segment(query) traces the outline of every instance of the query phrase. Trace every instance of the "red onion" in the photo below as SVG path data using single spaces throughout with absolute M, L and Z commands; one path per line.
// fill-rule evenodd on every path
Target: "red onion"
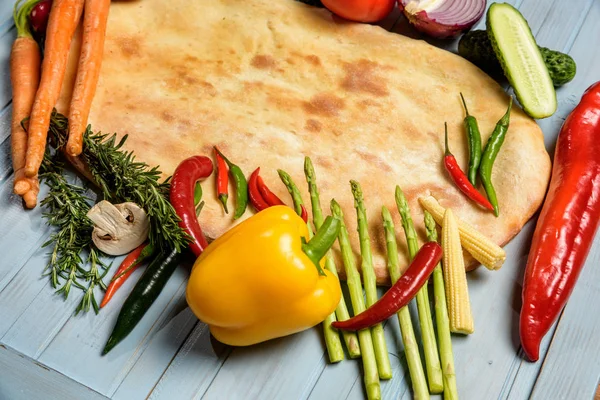
M 430 36 L 438 38 L 451 38 L 472 27 L 481 18 L 485 11 L 486 4 L 486 0 L 398 0 L 399 8 L 402 10 L 409 21 L 416 29 Z
M 52 0 L 42 0 L 34 6 L 31 11 L 29 17 L 30 24 L 32 29 L 36 34 L 41 35 L 45 34 L 50 12 L 52 5 Z

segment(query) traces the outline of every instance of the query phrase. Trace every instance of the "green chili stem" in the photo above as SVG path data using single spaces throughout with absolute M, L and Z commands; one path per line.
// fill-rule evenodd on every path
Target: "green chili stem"
M 428 285 L 426 282 L 417 293 L 416 299 L 421 329 L 421 334 L 424 351 L 430 393 L 441 393 L 443 390 L 443 380 L 436 340 L 429 301 L 428 290 Z M 402 224 L 408 245 L 409 257 L 410 262 L 417 253 L 419 248 L 415 228 L 410 213 L 409 205 L 400 187 L 396 185 L 395 198 L 398 210 L 401 216 Z
M 202 198 L 203 192 L 202 187 L 200 182 L 196 182 L 194 190 L 194 204 L 197 205 L 199 204 Z
M 325 341 L 330 362 L 334 363 L 342 361 L 344 358 L 344 353 L 339 335 L 337 330 L 331 326 L 331 323 L 336 320 L 335 311 L 326 317 L 326 319 L 322 322 Z M 299 216 L 301 213 L 301 207 L 303 204 L 303 200 L 299 190 L 295 183 L 289 174 L 282 170 L 278 170 L 278 174 L 292 197 L 295 209 Z M 313 233 L 311 226 L 307 223 L 309 238 L 310 239 L 308 243 L 303 244 L 303 249 L 314 240 Z M 315 264 L 315 259 L 311 258 L 311 259 L 317 268 L 319 275 L 324 275 L 324 272 L 321 267 L 319 262 L 322 257 L 322 255 Z M 334 236 L 332 243 L 326 248 L 329 249 L 335 240 Z M 339 230 L 339 220 L 337 229 Z
M 120 278 L 134 268 L 139 264 L 147 259 L 154 254 L 154 246 L 149 242 L 142 250 L 140 254 L 136 260 L 127 268 L 119 274 L 113 277 L 110 282 L 112 282 Z
M 311 199 L 312 212 L 315 229 L 319 230 L 323 223 L 323 217 L 314 168 L 309 157 L 305 157 L 304 169 Z M 350 358 L 356 358 L 361 356 L 360 346 L 355 332 L 342 330 L 342 335 Z M 341 298 L 335 312 L 337 319 L 341 321 L 351 318 L 343 295 Z M 336 266 L 333 257 L 332 252 L 328 250 L 325 260 L 325 268 L 334 276 L 339 280 Z
M 414 395 L 415 399 L 425 399 L 429 398 L 429 393 L 426 379 L 415 334 L 409 310 L 405 305 L 397 314 L 403 343 Z M 384 206 L 382 209 L 382 216 L 386 239 L 387 255 L 387 264 L 392 284 L 394 284 L 400 277 L 400 272 L 397 243 L 394 224 L 389 210 Z
M 362 259 L 361 268 L 366 295 L 367 307 L 373 305 L 378 299 L 376 284 L 376 278 L 372 262 L 372 257 L 366 212 L 364 204 L 362 190 L 359 183 L 354 180 L 350 181 L 352 193 L 354 197 L 357 214 L 358 229 L 361 253 Z M 371 328 L 380 379 L 391 379 L 392 375 L 391 366 L 384 335 L 383 325 L 380 323 Z
M 473 186 L 476 186 L 476 178 L 482 155 L 481 137 L 480 132 L 476 118 L 470 115 L 463 95 L 461 92 L 460 95 L 465 112 L 464 124 L 467 132 L 469 155 L 468 179 Z
M 356 315 L 362 312 L 366 309 L 364 299 L 360 275 L 356 266 L 356 261 L 351 246 L 347 229 L 345 225 L 341 208 L 335 200 L 331 200 L 331 211 L 333 216 L 339 219 L 340 223 L 340 229 L 338 237 L 344 267 L 346 274 L 346 281 L 349 291 L 354 314 Z M 358 331 L 358 338 L 361 348 L 365 389 L 369 400 L 381 399 L 381 393 L 379 377 L 371 330 L 369 328 Z
M 436 321 L 444 384 L 444 399 L 449 400 L 458 400 L 458 393 L 456 379 L 450 329 L 443 276 L 443 272 L 440 264 L 438 264 L 433 271 L 433 279 L 435 306 Z M 429 212 L 425 210 L 424 217 L 428 240 L 437 242 L 438 240 L 435 220 Z
M 510 118 L 510 113 L 512 106 L 513 99 L 510 97 L 509 105 L 505 114 L 497 123 L 494 130 L 489 138 L 483 151 L 482 159 L 479 168 L 479 172 L 481 180 L 489 201 L 493 205 L 495 215 L 499 216 L 499 207 L 495 190 L 492 183 L 491 178 L 493 165 L 503 143 L 509 126 Z

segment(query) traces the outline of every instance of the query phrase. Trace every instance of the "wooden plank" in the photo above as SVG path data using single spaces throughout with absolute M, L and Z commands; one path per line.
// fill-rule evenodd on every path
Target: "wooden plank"
M 570 53 L 578 64 L 578 72 L 575 80 L 557 91 L 559 102 L 559 108 L 556 114 L 548 120 L 556 126 L 556 130 L 578 102 L 580 96 L 589 85 L 598 79 L 597 70 L 593 66 L 600 62 L 600 57 L 594 52 L 589 51 L 589 38 L 600 37 L 600 28 L 596 25 L 600 12 L 599 3 L 589 2 L 583 2 L 577 7 L 573 7 L 580 12 L 580 20 L 586 19 L 581 28 L 576 23 L 570 28 L 556 23 L 546 24 L 540 29 L 540 34 L 548 35 L 555 31 L 557 43 L 563 43 L 565 47 L 559 49 Z M 555 391 L 558 385 L 565 382 L 554 382 L 559 375 L 548 376 L 546 371 L 539 372 L 543 360 L 545 366 L 557 363 L 564 367 L 568 377 L 576 381 L 587 379 L 596 383 L 598 377 L 589 372 L 578 374 L 572 369 L 577 366 L 584 369 L 594 359 L 599 358 L 589 354 L 600 354 L 596 346 L 596 353 L 589 347 L 596 345 L 592 339 L 587 345 L 587 357 L 573 358 L 571 363 L 562 358 L 561 337 L 565 335 L 575 334 L 579 330 L 578 325 L 584 321 L 589 324 L 586 329 L 591 329 L 598 321 L 594 313 L 583 315 L 579 312 L 575 321 L 566 319 L 567 310 L 583 308 L 591 302 L 600 300 L 576 298 L 574 292 L 561 319 L 548 354 L 537 363 L 531 363 L 527 361 L 520 361 L 521 367 L 507 398 L 524 398 L 529 397 L 537 379 L 545 379 L 545 385 L 548 391 L 555 398 L 560 398 Z M 578 33 L 576 39 L 566 41 L 564 38 L 569 36 L 570 29 Z M 543 346 L 548 347 L 553 336 L 551 332 L 544 340 Z M 579 290 L 582 280 L 588 280 L 582 275 L 575 291 Z M 597 237 L 594 243 L 594 249 L 598 249 L 600 238 Z M 568 393 L 568 398 L 581 398 L 572 393 Z M 564 14 L 566 9 L 558 9 L 558 14 Z M 593 392 L 593 384 L 587 388 Z M 588 268 L 593 262 L 587 261 Z M 568 47 L 574 42 L 573 48 Z
M 206 391 L 221 367 L 225 359 L 229 356 L 231 349 L 213 339 L 206 324 L 198 322 L 194 329 L 181 348 L 157 384 L 149 397 L 150 400 L 171 399 L 175 392 L 182 398 L 200 398 Z
M 584 269 L 563 314 L 532 392 L 531 399 L 567 398 L 579 399 L 590 398 L 594 395 L 600 376 L 600 344 L 597 339 L 600 335 L 600 317 L 598 313 L 590 312 L 589 304 L 597 304 L 600 300 L 600 271 L 595 267 L 600 261 L 600 240 L 597 240 Z
M 184 289 L 188 274 L 186 268 L 178 268 L 157 299 L 130 335 L 106 356 L 101 356 L 101 352 L 112 330 L 121 305 L 137 280 L 142 270 L 136 271 L 117 293 L 109 305 L 97 315 L 91 312 L 84 315 L 70 318 L 39 357 L 39 361 L 105 395 L 114 393 L 146 349 L 150 340 L 182 309 L 184 302 Z M 50 330 L 52 326 L 45 327 L 36 322 L 37 314 L 25 312 L 23 319 L 29 322 L 29 327 L 34 324 L 43 330 Z M 163 349 L 167 354 L 165 365 L 156 367 L 165 369 L 178 347 L 177 343 L 169 350 Z M 23 322 L 13 336 L 26 335 L 27 324 Z M 63 357 L 66 352 L 71 355 L 67 358 Z M 76 353 L 70 350 L 77 349 Z
M 13 28 L 14 24 L 13 16 L 12 15 L 15 1 L 10 0 L 6 0 L 1 2 L 0 3 L 0 33 L 3 33 L 8 30 Z
M 324 344 L 321 328 L 314 328 L 297 334 L 248 347 L 235 348 L 223 364 L 204 396 L 205 399 L 240 398 L 265 398 L 282 399 L 301 398 L 306 397 L 313 387 L 317 379 L 324 361 Z M 230 384 L 235 381 L 235 385 Z
M 173 318 L 168 320 L 167 324 L 154 335 L 153 335 L 144 351 L 115 391 L 108 395 L 114 399 L 130 399 L 148 395 L 164 373 L 184 342 L 198 322 L 197 318 L 186 305 L 182 297 L 173 311 Z M 179 308 L 183 310 L 175 314 Z
M 79 399 L 102 400 L 107 398 L 96 392 L 57 372 L 3 345 L 0 345 L 0 368 L 2 379 L 0 379 L 0 399 L 15 400 L 48 399 Z
M 593 1 L 581 1 L 577 7 L 565 8 L 566 4 L 556 0 L 551 8 L 557 10 L 545 19 L 547 21 L 539 28 L 536 37 L 539 43 L 553 42 L 552 48 L 569 53 L 575 39 L 574 35 L 578 34 L 585 19 L 593 5 Z M 507 386 L 501 398 L 508 399 L 529 397 L 539 375 L 541 366 L 546 354 L 556 328 L 556 324 L 544 339 L 541 346 L 541 357 L 539 363 L 530 363 L 524 359 L 520 360 L 514 381 Z M 552 125 L 556 131 L 573 107 L 574 93 L 580 88 L 574 88 L 573 83 L 556 90 L 559 102 L 559 107 L 556 114 L 547 121 L 541 121 L 542 125 Z M 526 2 L 525 5 L 532 9 L 529 13 L 543 12 L 544 9 L 539 10 L 539 2 Z M 569 24 L 556 20 L 556 15 L 566 15 L 570 20 Z M 547 146 L 552 149 L 556 135 L 552 135 L 547 142 Z M 576 18 L 574 13 L 567 13 L 571 10 L 579 10 L 579 14 Z M 576 61 L 581 62 L 576 55 Z M 543 131 L 548 132 L 549 127 Z M 580 68 L 579 74 L 583 73 Z
M 0 332 L 4 331 L 1 342 L 32 358 L 37 358 L 50 341 L 72 314 L 80 299 L 81 292 L 74 289 L 67 300 L 63 302 L 49 285 L 48 278 L 41 276 L 47 257 L 47 250 L 39 248 L 19 271 L 15 277 L 10 283 L 0 294 L 0 307 L 3 317 L 0 323 Z
M 0 47 L 0 65 L 5 66 L 5 67 L 0 68 L 0 108 L 2 108 L 9 103 L 12 98 L 10 80 L 10 69 L 9 67 L 10 53 L 14 39 L 16 36 L 16 29 L 13 27 L 8 30 L 4 31 L 0 28 Z M 0 2 L 4 5 L 0 5 L 0 16 L 1 16 L 7 3 L 11 3 L 12 2 L 4 0 L 6 1 Z

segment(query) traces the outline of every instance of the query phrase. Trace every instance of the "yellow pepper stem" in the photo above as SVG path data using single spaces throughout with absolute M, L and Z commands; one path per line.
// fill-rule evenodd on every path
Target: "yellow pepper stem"
M 338 236 L 340 225 L 340 221 L 336 218 L 328 216 L 321 227 L 317 232 L 314 237 L 307 242 L 303 239 L 302 250 L 315 265 L 320 275 L 325 275 L 325 273 L 320 265 L 321 260 L 333 245 Z

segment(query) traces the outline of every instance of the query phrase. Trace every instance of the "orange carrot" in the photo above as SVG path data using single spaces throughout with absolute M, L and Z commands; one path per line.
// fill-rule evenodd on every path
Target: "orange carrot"
M 37 197 L 39 193 L 40 185 L 39 187 L 39 182 L 36 178 L 35 180 L 32 184 L 31 188 L 28 192 L 23 195 L 23 199 L 26 207 L 30 209 L 34 209 L 37 204 Z
M 50 14 L 46 34 L 44 58 L 42 62 L 42 69 L 40 85 L 36 94 L 30 118 L 28 132 L 29 133 L 25 167 L 25 176 L 30 177 L 36 177 L 43 158 L 46 145 L 47 133 L 50 122 L 51 113 L 59 97 L 65 73 L 71 41 L 81 16 L 84 0 L 54 0 Z
M 26 178 L 24 171 L 27 143 L 27 133 L 23 128 L 21 124 L 24 119 L 29 117 L 39 83 L 41 55 L 40 50 L 29 29 L 28 17 L 31 10 L 39 0 L 29 0 L 24 3 L 19 1 L 15 4 L 13 16 L 17 30 L 17 38 L 13 44 L 10 57 L 10 71 L 13 94 L 11 130 L 11 148 L 14 176 L 14 192 L 22 196 L 37 186 L 39 188 L 37 178 Z M 30 200 L 25 204 L 29 208 L 33 208 L 36 204 Z
M 104 42 L 109 11 L 110 0 L 85 0 L 82 43 L 76 79 L 69 111 L 69 135 L 66 150 L 69 155 L 77 156 L 82 152 L 83 140 L 83 134 L 87 125 L 87 121 L 99 76 L 103 55 Z

